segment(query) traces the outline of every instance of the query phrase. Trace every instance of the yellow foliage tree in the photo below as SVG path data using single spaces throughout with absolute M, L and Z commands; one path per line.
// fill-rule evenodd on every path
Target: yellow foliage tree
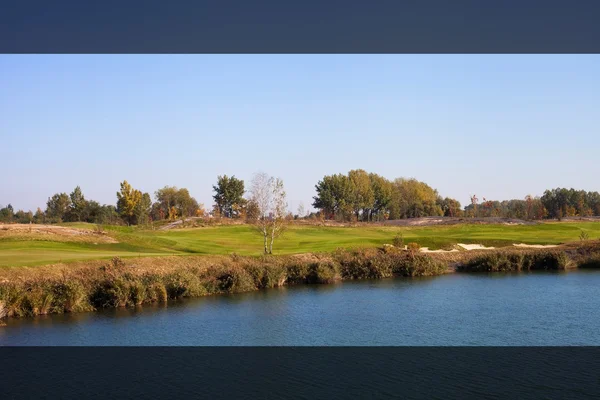
M 200 203 L 195 213 L 196 215 L 196 217 L 204 218 L 206 214 L 206 212 L 203 204 L 201 203 Z
M 174 206 L 172 206 L 169 210 L 169 216 L 168 216 L 170 220 L 175 220 L 177 217 L 177 208 Z
M 136 208 L 141 201 L 142 197 L 142 192 L 133 188 L 125 179 L 120 185 L 120 190 L 117 194 L 118 201 L 117 202 L 117 210 L 122 219 L 129 224 L 135 223 L 135 214 Z

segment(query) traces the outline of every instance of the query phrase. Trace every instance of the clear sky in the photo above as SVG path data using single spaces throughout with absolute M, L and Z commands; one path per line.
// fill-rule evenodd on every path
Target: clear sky
M 471 194 L 490 199 L 522 198 L 528 194 L 541 195 L 546 188 L 562 186 L 600 191 L 600 55 L 7 55 L 0 55 L 0 167 L 3 172 L 0 187 L 0 205 L 10 203 L 17 209 L 45 208 L 47 198 L 57 192 L 68 192 L 80 184 L 86 198 L 115 205 L 119 182 L 125 179 L 140 190 L 152 193 L 164 185 L 187 187 L 195 198 L 209 207 L 212 203 L 212 187 L 218 174 L 233 175 L 248 181 L 254 172 L 261 171 L 283 178 L 293 212 L 300 201 L 311 204 L 316 182 L 324 175 L 360 168 L 391 178 L 413 176 L 466 205 Z

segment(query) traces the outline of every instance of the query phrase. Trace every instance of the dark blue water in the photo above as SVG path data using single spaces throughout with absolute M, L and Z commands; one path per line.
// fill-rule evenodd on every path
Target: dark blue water
M 456 346 L 460 345 L 479 346 L 600 345 L 600 272 L 577 272 L 562 273 L 498 274 L 451 274 L 442 277 L 351 282 L 329 285 L 298 286 L 243 294 L 216 296 L 171 303 L 167 306 L 146 306 L 142 308 L 8 320 L 7 326 L 0 328 L 0 345 L 171 345 L 272 346 L 276 345 L 377 346 L 385 345 L 402 346 L 427 345 Z

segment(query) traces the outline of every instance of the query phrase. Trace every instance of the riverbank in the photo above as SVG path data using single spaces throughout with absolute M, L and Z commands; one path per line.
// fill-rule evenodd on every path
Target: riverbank
M 215 294 L 244 292 L 295 284 L 326 284 L 341 280 L 364 279 L 378 279 L 396 276 L 401 277 L 433 276 L 454 272 L 484 272 L 550 270 L 566 270 L 572 268 L 600 268 L 600 241 L 590 241 L 560 246 L 552 249 L 512 248 L 506 249 L 425 254 L 386 247 L 380 249 L 340 250 L 332 253 L 261 257 L 237 256 L 211 256 L 167 257 L 101 260 L 35 267 L 3 268 L 0 272 L 0 317 L 20 317 L 44 314 L 90 311 L 105 308 L 127 307 L 188 297 L 198 297 Z

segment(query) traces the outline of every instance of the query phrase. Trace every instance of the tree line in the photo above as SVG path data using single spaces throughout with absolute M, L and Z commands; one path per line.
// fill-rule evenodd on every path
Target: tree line
M 321 212 L 324 218 L 345 221 L 380 221 L 390 219 L 399 219 L 429 216 L 461 216 L 461 206 L 458 200 L 450 198 L 442 198 L 437 191 L 425 183 L 414 179 L 399 178 L 391 181 L 377 174 L 358 169 L 350 171 L 346 174 L 337 174 L 324 176 L 315 186 L 316 192 L 314 199 L 313 206 Z
M 424 183 L 414 179 L 398 178 L 394 180 L 389 180 L 377 174 L 358 169 L 350 171 L 346 174 L 325 175 L 317 184 L 313 205 L 325 219 L 345 221 L 375 221 L 434 216 L 463 217 L 499 217 L 532 220 L 550 218 L 600 216 L 600 193 L 561 188 L 546 190 L 541 197 L 527 196 L 523 199 L 516 199 L 500 201 L 484 199 L 481 200 L 475 195 L 470 196 L 470 203 L 463 208 L 458 200 L 440 196 L 437 190 Z
M 0 208 L 0 223 L 40 223 L 83 222 L 107 224 L 146 225 L 155 221 L 183 219 L 194 217 L 209 217 L 239 219 L 255 224 L 262 221 L 263 227 L 259 229 L 271 243 L 283 229 L 279 226 L 269 226 L 269 233 L 265 235 L 267 222 L 304 218 L 313 218 L 343 221 L 377 221 L 434 216 L 465 217 L 498 217 L 535 220 L 550 218 L 600 216 L 600 193 L 562 188 L 546 190 L 541 197 L 526 196 L 525 198 L 500 201 L 470 196 L 470 203 L 463 208 L 458 200 L 439 195 L 438 191 L 425 183 L 414 179 L 399 178 L 390 180 L 375 173 L 369 173 L 359 168 L 344 174 L 325 175 L 315 186 L 316 192 L 312 204 L 316 211 L 307 213 L 302 203 L 295 215 L 288 210 L 282 180 L 263 174 L 256 174 L 247 192 L 243 179 L 225 175 L 219 176 L 212 188 L 214 204 L 209 211 L 191 195 L 188 189 L 166 186 L 154 192 L 153 196 L 134 188 L 125 179 L 116 193 L 116 205 L 104 204 L 86 198 L 78 185 L 71 193 L 57 193 L 47 199 L 45 211 L 38 207 L 36 212 L 19 210 L 15 211 L 11 204 Z
M 143 225 L 150 222 L 168 219 L 172 220 L 181 217 L 202 216 L 204 211 L 203 206 L 192 197 L 187 189 L 167 186 L 154 192 L 155 201 L 153 202 L 150 195 L 134 188 L 126 180 L 120 183 L 120 189 L 116 194 L 117 200 L 116 205 L 102 205 L 96 201 L 87 199 L 78 185 L 70 194 L 64 193 L 57 193 L 48 198 L 45 211 L 40 208 L 34 213 L 20 210 L 16 212 L 10 204 L 0 209 L 0 222 L 31 223 L 85 222 L 99 224 L 112 224 Z

